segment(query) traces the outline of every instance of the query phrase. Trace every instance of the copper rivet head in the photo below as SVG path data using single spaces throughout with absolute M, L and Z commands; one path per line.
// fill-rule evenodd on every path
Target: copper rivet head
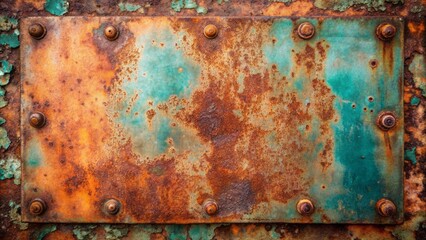
M 217 203 L 213 200 L 209 199 L 210 200 L 206 200 L 203 205 L 205 211 L 208 215 L 212 215 L 216 214 L 219 208 L 218 207 Z
M 397 121 L 396 117 L 391 113 L 389 112 L 385 112 L 381 114 L 380 114 L 377 121 L 377 124 L 381 129 L 386 131 L 391 129 L 396 126 Z
M 377 35 L 379 39 L 386 41 L 390 40 L 395 36 L 396 32 L 396 27 L 388 23 L 383 23 L 379 25 L 376 30 L 376 35 Z
M 104 204 L 104 208 L 105 212 L 111 215 L 114 215 L 118 213 L 120 209 L 121 205 L 118 200 L 112 199 L 108 199 Z
M 34 38 L 40 40 L 38 39 L 42 39 L 46 34 L 46 29 L 42 24 L 38 23 L 33 23 L 35 24 L 31 24 L 28 29 L 29 34 Z
M 311 201 L 307 199 L 303 199 L 298 202 L 296 208 L 297 206 L 297 212 L 298 210 L 299 214 L 307 216 L 312 214 L 314 212 L 315 208 L 312 202 L 313 201 Z
M 35 216 L 43 214 L 46 210 L 46 205 L 44 201 L 38 198 L 32 200 L 29 208 L 30 214 Z
M 210 24 L 206 26 L 205 25 L 204 32 L 204 36 L 207 38 L 211 38 L 209 39 L 215 38 L 218 34 L 218 28 L 214 25 Z
M 377 211 L 380 215 L 384 217 L 388 217 L 392 216 L 396 214 L 396 207 L 394 203 L 388 199 L 382 198 L 376 203 L 376 207 Z
M 29 121 L 31 126 L 37 128 L 41 128 L 45 125 L 46 121 L 45 115 L 43 113 L 39 112 L 34 112 L 30 114 Z
M 305 23 L 301 23 L 298 28 L 298 35 L 303 39 L 309 39 L 313 37 L 315 33 L 315 29 L 313 25 L 312 24 L 308 22 L 303 22 Z
M 115 26 L 109 25 L 105 27 L 104 32 L 105 37 L 109 40 L 112 41 L 118 38 L 119 34 L 119 31 Z

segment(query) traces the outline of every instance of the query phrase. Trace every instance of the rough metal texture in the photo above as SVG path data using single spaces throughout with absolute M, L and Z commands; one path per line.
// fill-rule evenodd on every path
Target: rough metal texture
M 21 40 L 23 165 L 23 220 L 39 222 L 122 222 L 177 223 L 270 221 L 274 222 L 375 223 L 393 223 L 402 221 L 403 213 L 402 167 L 403 139 L 402 94 L 402 22 L 397 19 L 352 19 L 330 18 L 322 19 L 240 18 L 66 18 L 28 18 L 21 22 Z M 374 205 L 380 198 L 390 198 L 398 207 L 398 214 L 392 218 L 379 217 Z M 383 42 L 376 37 L 376 27 L 387 21 L 397 27 L 398 33 L 391 41 Z M 377 117 L 384 111 L 391 112 L 399 119 L 396 127 L 388 131 L 381 130 L 376 124 Z M 298 199 L 313 199 L 317 210 L 309 217 L 299 215 L 295 207 Z M 49 210 L 41 216 L 33 217 L 28 212 L 29 203 L 35 198 L 45 199 Z M 311 40 L 301 40 L 296 33 L 297 26 L 304 21 L 310 21 L 317 30 Z M 111 197 L 122 203 L 122 209 L 114 218 L 102 212 L 102 204 Z M 33 23 L 45 24 L 48 34 L 41 40 L 33 39 L 25 30 Z M 33 111 L 44 112 L 48 123 L 41 129 L 32 127 L 27 120 Z M 207 216 L 201 205 L 207 199 L 215 199 L 220 208 L 216 216 Z M 121 36 L 112 42 L 103 36 L 107 24 L 117 25 Z M 209 24 L 217 25 L 220 34 L 214 39 L 204 38 L 203 27 Z
M 0 170 L 0 238 L 5 239 L 227 239 L 426 239 L 426 206 L 424 180 L 426 169 L 425 107 L 426 99 L 425 45 L 424 0 L 387 1 L 363 0 L 352 1 L 300 0 L 266 1 L 262 0 L 246 1 L 233 0 L 227 1 L 188 1 L 144 0 L 140 1 L 92 0 L 85 1 L 73 0 L 68 1 L 62 0 L 37 1 L 31 0 L 5 0 L 0 3 L 0 31 L 0 59 L 5 73 L 2 78 L 0 90 L 0 145 L 1 149 Z M 20 141 L 21 133 L 19 129 L 20 113 L 20 89 L 19 32 L 16 28 L 22 17 L 33 16 L 48 16 L 52 14 L 57 15 L 89 16 L 100 15 L 142 15 L 191 16 L 199 14 L 229 16 L 339 16 L 343 17 L 380 16 L 400 16 L 404 18 L 405 33 L 404 40 L 404 143 L 405 152 L 404 171 L 404 223 L 400 225 L 365 225 L 269 224 L 146 225 L 119 225 L 49 224 L 23 223 L 21 219 L 20 174 Z M 203 11 L 197 7 L 202 6 L 207 12 Z

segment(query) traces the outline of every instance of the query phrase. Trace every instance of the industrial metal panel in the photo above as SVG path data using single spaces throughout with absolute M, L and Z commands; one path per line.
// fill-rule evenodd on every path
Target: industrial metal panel
M 200 223 L 244 222 L 353 223 L 399 223 L 403 217 L 403 123 L 402 90 L 403 60 L 402 56 L 403 24 L 399 18 L 315 18 L 297 19 L 274 17 L 33 17 L 22 21 L 21 29 L 43 26 L 46 34 L 21 32 L 22 113 L 23 201 L 22 208 L 23 220 L 33 222 Z M 396 27 L 396 34 L 390 39 L 377 38 L 378 27 L 386 22 Z M 397 208 L 391 216 L 384 216 L 376 207 L 387 200 Z M 301 24 L 311 23 L 315 30 L 312 36 L 305 36 Z M 306 200 L 311 206 L 299 208 Z

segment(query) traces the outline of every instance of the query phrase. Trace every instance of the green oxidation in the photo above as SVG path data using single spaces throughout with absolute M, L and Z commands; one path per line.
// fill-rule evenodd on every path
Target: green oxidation
M 208 10 L 206 10 L 208 9 L 202 6 L 198 6 L 196 9 L 196 12 L 199 14 L 206 14 Z
M 422 90 L 423 97 L 424 96 L 426 96 L 426 64 L 425 57 L 424 55 L 415 53 L 412 61 L 409 67 L 409 71 L 413 74 L 413 79 L 415 83 L 416 86 Z
M 125 12 L 133 12 L 137 11 L 143 7 L 137 4 L 124 2 L 120 2 L 118 5 L 120 9 L 120 11 Z
M 43 158 L 42 151 L 40 147 L 40 143 L 34 140 L 33 140 L 29 142 L 27 146 L 29 146 L 24 150 L 26 150 L 27 158 L 26 156 L 27 161 L 26 166 L 31 167 L 36 167 L 40 166 L 43 162 Z
M 0 16 L 0 31 L 9 31 L 10 29 L 17 28 L 18 24 L 18 20 L 16 18 L 4 16 Z
M 179 240 L 187 240 L 189 236 L 188 237 L 188 232 L 187 230 L 188 226 L 184 225 L 166 225 L 165 228 L 166 231 L 168 236 L 170 239 Z
M 410 104 L 413 106 L 417 106 L 419 105 L 421 100 L 420 99 L 419 97 L 413 96 L 410 101 Z
M 231 0 L 217 0 L 217 3 L 220 5 L 225 2 L 229 2 Z
M 11 200 L 9 202 L 10 211 L 9 212 L 9 217 L 11 221 L 12 222 L 19 227 L 20 230 L 24 230 L 28 229 L 28 223 L 24 223 L 21 221 L 20 206 L 20 205 Z
M 11 47 L 11 48 L 15 48 L 19 46 L 20 45 L 19 38 L 19 32 L 17 29 L 12 32 L 13 33 L 4 33 L 0 34 L 0 45 L 7 45 Z
M 339 1 L 319 0 L 315 0 L 314 5 L 318 8 L 322 9 L 340 11 L 342 12 L 354 6 L 361 6 L 366 8 L 367 10 L 372 11 L 385 11 L 386 9 L 386 4 L 389 3 L 395 5 L 404 3 L 404 0 L 355 0 Z
M 2 125 L 7 122 L 6 121 L 4 118 L 0 117 L 0 125 Z
M 208 11 L 206 7 L 200 6 L 198 5 L 196 1 L 192 0 L 172 0 L 171 5 L 171 7 L 174 11 L 179 12 L 183 9 L 195 9 L 197 13 L 202 14 L 206 14 L 207 12 Z
M 10 74 L 13 69 L 13 65 L 11 64 L 6 60 L 0 60 L 0 86 L 4 86 L 8 84 L 10 79 Z
M 8 136 L 6 129 L 2 127 L 0 127 L 0 149 L 2 148 L 6 150 L 8 149 L 11 143 L 11 142 Z M 5 106 L 8 103 L 4 104 L 2 103 L 1 98 L 0 101 L 0 108 Z
M 33 235 L 33 238 L 31 239 L 42 240 L 49 234 L 57 230 L 57 229 L 56 225 L 44 225 L 42 228 L 35 231 L 34 232 L 32 235 Z
M 156 233 L 160 234 L 164 231 L 163 230 L 162 226 L 158 225 L 154 225 L 144 224 L 142 225 L 136 225 L 131 228 L 129 236 L 132 239 L 151 239 L 152 234 L 156 234 Z M 202 225 L 203 227 L 207 227 L 207 225 Z
M 391 230 L 392 235 L 397 239 L 406 240 L 416 240 L 421 239 L 417 236 L 416 232 L 420 230 L 420 228 L 425 229 L 426 225 L 426 211 L 422 210 L 423 211 L 416 212 L 416 214 L 409 219 L 404 221 L 404 223 L 400 225 L 394 226 L 396 227 Z
M 13 178 L 16 185 L 20 185 L 21 171 L 21 164 L 20 160 L 14 157 L 8 157 L 10 158 L 0 160 L 0 180 L 8 179 L 12 179 Z
M 417 162 L 416 157 L 416 147 L 414 147 L 410 149 L 406 149 L 404 154 L 404 158 L 407 160 L 411 161 L 411 162 L 414 166 Z
M 383 58 L 381 42 L 376 40 L 374 31 L 381 20 L 364 20 L 325 19 L 321 24 L 321 28 L 311 40 L 296 44 L 288 39 L 294 29 L 301 21 L 309 21 L 318 27 L 318 20 L 306 19 L 301 19 L 295 24 L 288 20 L 281 20 L 275 21 L 270 30 L 270 34 L 275 40 L 275 44 L 266 44 L 263 49 L 268 62 L 275 65 L 282 75 L 286 75 L 292 84 L 287 88 L 297 94 L 299 99 L 307 104 L 311 100 L 304 95 L 311 80 L 307 78 L 305 72 L 296 72 L 293 78 L 288 77 L 295 67 L 290 54 L 280 54 L 284 52 L 301 52 L 306 45 L 314 46 L 321 41 L 329 45 L 324 65 L 324 76 L 320 76 L 331 90 L 335 97 L 334 108 L 336 121 L 329 123 L 334 135 L 334 160 L 332 164 L 333 172 L 326 174 L 309 174 L 315 177 L 310 193 L 311 197 L 321 204 L 321 211 L 334 221 L 355 222 L 361 220 L 373 223 L 377 217 L 374 208 L 374 203 L 383 196 L 394 200 L 398 207 L 403 206 L 402 199 L 402 178 L 401 174 L 402 164 L 403 135 L 401 130 L 394 134 L 391 140 L 392 144 L 393 165 L 388 166 L 383 136 L 379 131 L 375 123 L 376 116 L 380 111 L 387 110 L 394 111 L 399 118 L 402 114 L 402 100 L 400 81 L 403 68 L 401 38 L 400 31 L 393 42 L 393 70 L 390 74 L 386 73 L 385 65 L 379 66 L 377 70 L 378 74 L 373 74 L 368 64 L 370 59 L 377 59 L 381 62 L 390 61 Z M 310 133 L 305 137 L 315 142 L 321 135 L 320 129 L 321 119 L 313 119 Z M 293 208 L 274 208 L 270 212 L 274 215 L 284 215 L 290 219 L 297 218 L 298 214 Z M 322 143 L 317 141 L 317 146 L 308 152 L 304 153 L 306 159 L 316 159 L 326 146 Z M 321 222 L 321 216 L 314 214 L 312 218 L 314 222 Z M 292 206 L 296 205 L 296 200 L 291 200 L 286 206 Z M 326 182 L 326 190 L 322 190 L 319 186 Z M 299 127 L 300 134 L 304 134 L 303 126 Z M 373 102 L 368 101 L 369 96 L 375 97 Z M 365 211 L 369 207 L 373 211 Z M 398 23 L 398 29 L 403 26 Z M 399 211 L 398 219 L 402 217 Z M 353 109 L 352 105 L 358 106 Z
M 162 103 L 167 101 L 172 97 L 188 97 L 192 88 L 196 87 L 197 81 L 200 74 L 200 67 L 196 64 L 180 50 L 175 49 L 175 44 L 181 44 L 183 40 L 181 36 L 177 37 L 167 28 L 162 29 L 159 25 L 156 31 L 149 31 L 137 39 L 137 46 L 140 46 L 141 56 L 138 63 L 136 63 L 138 75 L 132 77 L 136 80 L 129 81 L 125 80 L 122 86 L 126 93 L 127 101 L 123 102 L 124 106 L 117 106 L 120 112 L 119 119 L 119 123 L 123 126 L 136 142 L 143 140 L 146 143 L 138 144 L 139 146 L 136 150 L 142 154 L 148 154 L 151 156 L 156 156 L 165 152 L 168 147 L 167 138 L 172 137 L 178 147 L 180 143 L 179 138 L 185 135 L 182 129 L 171 127 L 171 119 L 167 116 L 158 113 L 154 116 L 156 120 L 150 126 L 145 113 L 152 108 L 157 110 L 157 106 Z M 135 102 L 131 104 L 132 99 L 135 95 L 135 89 L 139 89 L 139 96 Z M 154 105 L 151 107 L 147 104 L 150 100 Z M 182 142 L 191 141 L 183 138 Z M 130 111 L 126 110 L 131 106 Z
M 64 0 L 46 0 L 44 7 L 46 11 L 52 14 L 57 16 L 61 16 L 68 12 L 69 5 L 68 1 Z
M 125 226 L 107 225 L 104 226 L 105 234 L 105 239 L 110 240 L 118 240 L 123 238 L 126 237 L 129 231 L 127 227 Z
M 189 231 L 188 231 L 190 239 L 196 240 L 200 239 L 214 239 L 215 233 L 215 229 L 222 225 L 217 224 L 203 225 L 198 224 L 194 224 L 189 227 Z
M 388 167 L 389 161 L 385 154 L 386 144 L 382 134 L 378 134 L 378 130 L 375 124 L 376 114 L 368 114 L 361 109 L 368 103 L 367 96 L 374 96 L 374 105 L 367 105 L 367 110 L 372 110 L 376 113 L 385 110 L 393 110 L 398 117 L 402 117 L 401 79 L 403 66 L 400 35 L 396 36 L 392 46 L 394 55 L 389 59 L 394 59 L 392 73 L 388 75 L 382 65 L 379 70 L 382 74 L 373 77 L 368 66 L 368 59 L 378 58 L 380 62 L 385 62 L 390 60 L 383 59 L 381 42 L 375 40 L 374 30 L 380 22 L 362 19 L 358 21 L 334 20 L 328 19 L 322 23 L 322 30 L 317 38 L 325 38 L 330 46 L 327 57 L 325 72 L 326 81 L 336 97 L 334 107 L 340 117 L 338 122 L 333 124 L 335 144 L 334 148 L 335 164 L 342 168 L 333 172 L 334 181 L 327 187 L 336 193 L 331 198 L 328 193 L 322 194 L 324 207 L 328 209 L 340 210 L 329 215 L 352 221 L 359 219 L 368 219 L 372 222 L 376 215 L 375 211 L 365 211 L 366 206 L 374 210 L 374 202 L 383 197 L 387 197 L 393 200 L 400 209 L 403 205 L 402 182 L 401 171 L 402 167 L 401 154 L 403 147 L 403 134 L 401 130 L 392 137 L 392 159 L 396 160 Z M 353 109 L 352 104 L 360 107 Z M 398 218 L 402 217 L 400 210 Z
M 73 234 L 77 240 L 95 240 L 97 239 L 95 229 L 98 227 L 95 225 L 75 225 L 73 229 Z

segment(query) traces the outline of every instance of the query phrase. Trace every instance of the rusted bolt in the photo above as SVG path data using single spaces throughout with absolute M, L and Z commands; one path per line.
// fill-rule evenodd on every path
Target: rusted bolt
M 45 125 L 46 121 L 46 118 L 44 114 L 40 112 L 34 112 L 30 114 L 29 121 L 31 126 L 37 128 L 41 128 Z
M 37 216 L 43 214 L 45 212 L 47 208 L 45 202 L 41 199 L 37 198 L 33 200 L 32 200 L 30 204 L 29 210 L 31 215 Z
M 388 217 L 392 216 L 396 214 L 396 207 L 394 203 L 387 199 L 383 198 L 378 201 L 377 200 L 376 207 L 377 211 L 380 215 L 384 217 Z
M 108 199 L 104 204 L 104 208 L 105 212 L 111 215 L 116 215 L 119 211 L 121 206 L 120 202 L 114 199 Z
M 376 30 L 376 34 L 378 37 L 380 39 L 384 41 L 388 41 L 392 39 L 395 36 L 396 32 L 396 27 L 388 23 L 383 23 L 379 25 Z
M 310 215 L 314 212 L 315 208 L 311 200 L 305 199 L 301 199 L 303 200 L 299 200 L 297 204 L 297 210 L 299 213 L 300 214 L 306 216 Z
M 298 35 L 303 39 L 308 39 L 312 38 L 315 33 L 315 29 L 313 25 L 309 22 L 303 22 L 305 23 L 301 23 L 298 28 Z
M 381 129 L 386 131 L 389 130 L 395 126 L 397 121 L 396 117 L 390 112 L 384 112 L 379 115 L 377 122 L 377 124 Z
M 218 29 L 215 25 L 211 24 L 210 24 L 206 26 L 205 25 L 204 32 L 204 36 L 207 38 L 211 39 L 215 38 L 218 34 Z
M 109 25 L 105 27 L 104 32 L 105 37 L 109 40 L 112 41 L 117 39 L 119 35 L 119 31 L 115 26 Z
M 209 199 L 205 201 L 203 205 L 205 211 L 208 215 L 212 215 L 216 214 L 218 210 L 218 206 L 216 202 L 214 200 L 210 199 Z
M 31 24 L 28 29 L 29 34 L 35 39 L 39 40 L 43 38 L 46 34 L 46 29 L 42 24 L 38 23 L 33 23 L 35 24 Z

